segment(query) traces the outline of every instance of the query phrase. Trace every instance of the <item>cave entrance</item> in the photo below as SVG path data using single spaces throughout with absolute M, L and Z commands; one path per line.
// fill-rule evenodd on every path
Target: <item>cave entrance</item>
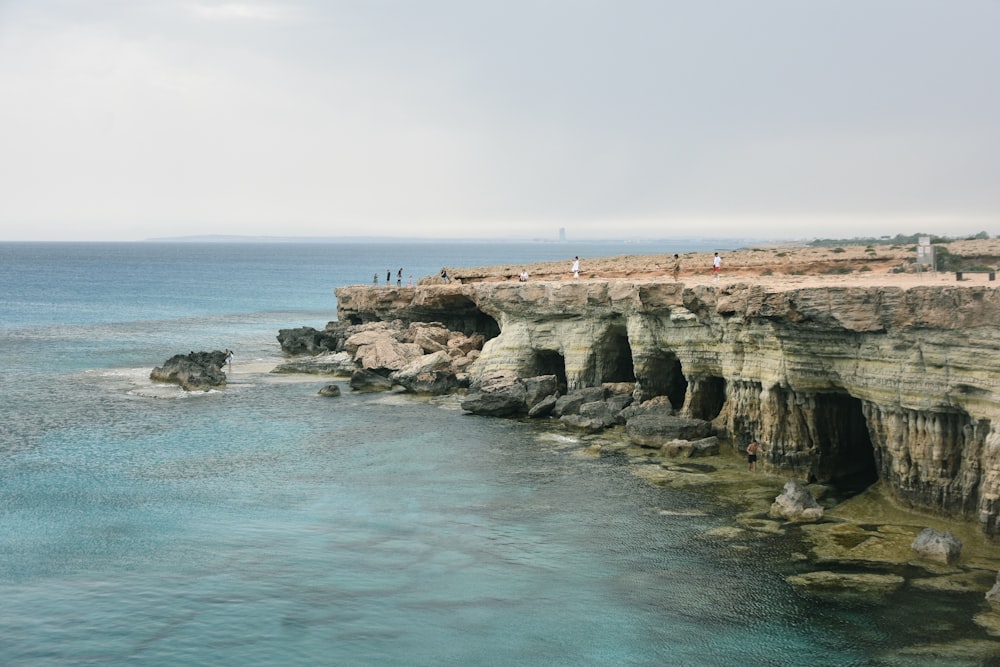
M 592 384 L 597 385 L 607 382 L 634 382 L 636 378 L 634 370 L 632 351 L 624 323 L 617 323 L 608 329 L 605 333 L 596 343 L 594 348 Z
M 494 318 L 480 310 L 475 301 L 463 294 L 448 294 L 442 296 L 434 302 L 434 307 L 420 306 L 415 306 L 411 308 L 409 320 L 423 322 L 439 322 L 452 331 L 459 331 L 467 335 L 480 334 L 487 340 L 494 338 L 500 334 L 500 326 Z
M 558 352 L 551 350 L 536 350 L 534 356 L 533 363 L 535 371 L 534 375 L 555 375 L 557 379 L 557 386 L 558 390 L 561 394 L 565 394 L 567 389 L 567 381 L 564 356 Z
M 815 436 L 819 458 L 816 471 L 820 480 L 828 480 L 840 491 L 854 494 L 862 491 L 879 479 L 874 450 L 861 400 L 844 393 L 816 394 L 814 420 Z
M 644 401 L 659 396 L 667 396 L 674 410 L 680 410 L 683 406 L 688 387 L 687 381 L 683 373 L 681 362 L 675 354 L 669 351 L 660 351 L 643 359 L 642 372 L 637 374 L 637 382 L 640 392 L 637 400 Z
M 721 412 L 726 400 L 726 383 L 725 378 L 718 376 L 706 376 L 695 379 L 693 383 L 688 410 L 691 417 L 708 421 L 715 419 Z

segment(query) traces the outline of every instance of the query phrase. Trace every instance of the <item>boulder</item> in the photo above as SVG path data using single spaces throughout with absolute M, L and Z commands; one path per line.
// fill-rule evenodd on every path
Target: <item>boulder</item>
M 654 411 L 648 411 L 629 418 L 626 423 L 626 434 L 635 443 L 644 446 L 658 448 L 673 440 L 699 440 L 713 435 L 713 430 L 711 424 L 703 420 L 675 416 L 666 412 Z
M 399 370 L 391 373 L 389 377 L 391 381 L 404 387 L 409 391 L 416 393 L 439 395 L 447 393 L 454 389 L 458 384 L 455 373 L 452 367 L 452 359 L 444 349 L 418 357 Z
M 349 383 L 353 391 L 363 392 L 386 391 L 392 389 L 392 381 L 385 377 L 373 371 L 365 369 L 356 369 L 352 374 Z
M 525 388 L 525 402 L 529 410 L 546 397 L 556 394 L 558 386 L 558 378 L 554 375 L 545 375 L 521 379 Z
M 545 417 L 551 414 L 558 398 L 558 394 L 552 394 L 535 403 L 528 411 L 528 416 L 532 418 L 540 418 Z
M 515 375 L 504 373 L 478 379 L 461 402 L 462 409 L 477 415 L 494 416 L 507 416 L 528 411 L 525 401 L 526 392 L 524 384 Z
M 283 352 L 289 356 L 308 355 L 314 355 L 326 352 L 335 352 L 342 349 L 343 333 L 335 323 L 330 323 L 327 331 L 319 331 L 314 328 L 305 326 L 292 329 L 280 329 L 277 338 Z
M 590 433 L 598 432 L 606 428 L 607 424 L 603 419 L 593 417 L 589 417 L 578 414 L 571 414 L 560 417 L 560 421 L 569 427 L 578 430 Z
M 589 387 L 571 392 L 559 398 L 552 413 L 560 417 L 564 415 L 577 414 L 581 405 L 588 402 L 599 401 L 603 401 L 606 395 L 604 387 Z
M 485 338 L 479 334 L 475 334 L 468 336 L 460 332 L 453 332 L 448 340 L 446 344 L 448 348 L 458 350 L 463 356 L 468 354 L 473 351 L 477 351 L 481 350 L 485 342 Z
M 782 518 L 795 522 L 810 522 L 822 519 L 824 512 L 823 508 L 819 505 L 808 489 L 797 480 L 791 478 L 785 484 L 783 493 L 776 497 L 770 509 L 769 514 L 772 518 Z
M 949 531 L 940 531 L 930 528 L 925 528 L 917 536 L 910 547 L 916 551 L 919 557 L 950 565 L 959 559 L 962 547 L 962 541 Z
M 710 437 L 694 441 L 686 440 L 673 440 L 664 444 L 661 448 L 661 453 L 666 456 L 682 458 L 691 458 L 718 455 L 720 450 L 718 438 L 715 435 Z
M 373 370 L 395 371 L 401 369 L 415 359 L 423 355 L 423 351 L 420 346 L 413 343 L 401 343 L 388 334 L 377 338 L 372 343 L 359 346 L 354 357 L 356 362 L 363 368 Z
M 226 362 L 226 351 L 215 350 L 211 352 L 191 352 L 186 355 L 176 355 L 167 360 L 161 367 L 155 367 L 150 374 L 150 379 L 157 382 L 177 384 L 187 391 L 205 391 L 226 386 L 226 376 L 222 369 Z
M 346 352 L 336 352 L 334 353 L 323 353 L 310 357 L 302 357 L 285 362 L 275 367 L 271 373 L 295 373 L 350 376 L 355 369 L 353 357 Z
M 632 417 L 651 412 L 668 415 L 674 415 L 675 411 L 667 396 L 659 396 L 639 403 L 633 403 L 623 408 L 620 418 L 623 422 L 627 422 Z
M 994 611 L 1000 612 L 1000 571 L 998 571 L 996 581 L 990 590 L 984 596 Z
M 330 397 L 337 397 L 341 395 L 341 391 L 339 386 L 335 384 L 328 384 L 321 388 L 318 392 L 319 396 Z

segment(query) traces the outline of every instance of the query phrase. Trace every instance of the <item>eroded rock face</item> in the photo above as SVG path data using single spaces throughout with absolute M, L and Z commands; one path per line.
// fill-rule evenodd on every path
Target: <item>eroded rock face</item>
M 691 286 L 627 280 L 589 280 L 416 287 L 407 292 L 359 287 L 337 289 L 340 318 L 365 322 L 393 318 L 447 322 L 448 309 L 457 307 L 464 323 L 494 322 L 479 358 L 467 368 L 472 379 L 505 371 L 522 378 L 554 374 L 567 393 L 608 383 L 633 383 L 635 400 L 664 399 L 682 416 L 711 422 L 723 445 L 741 450 L 751 436 L 763 444 L 766 468 L 790 473 L 806 481 L 861 486 L 882 479 L 903 503 L 979 522 L 987 533 L 1000 534 L 1000 355 L 1000 290 L 985 286 L 853 287 L 770 289 L 755 283 Z
M 221 369 L 226 365 L 226 351 L 217 350 L 209 352 L 191 352 L 186 355 L 176 355 L 167 360 L 162 367 L 155 367 L 150 374 L 150 379 L 157 382 L 177 384 L 187 391 L 204 391 L 226 387 L 226 375 Z

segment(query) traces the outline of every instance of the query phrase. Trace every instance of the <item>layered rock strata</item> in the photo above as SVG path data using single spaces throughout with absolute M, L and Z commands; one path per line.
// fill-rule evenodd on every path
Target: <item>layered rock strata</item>
M 663 281 L 588 280 L 517 283 L 497 282 L 390 289 L 355 286 L 337 289 L 339 320 L 355 323 L 400 319 L 406 322 L 432 321 L 488 339 L 479 358 L 467 370 L 473 379 L 504 373 L 523 378 L 552 375 L 570 391 L 612 383 L 633 382 L 636 402 L 665 396 L 681 416 L 711 421 L 724 444 L 740 449 L 753 437 L 765 444 L 764 466 L 810 481 L 861 487 L 878 479 L 886 481 L 898 500 L 915 507 L 978 521 L 988 534 L 1000 533 L 1000 333 L 1000 292 L 987 286 L 841 287 L 770 288 L 752 283 L 689 286 Z

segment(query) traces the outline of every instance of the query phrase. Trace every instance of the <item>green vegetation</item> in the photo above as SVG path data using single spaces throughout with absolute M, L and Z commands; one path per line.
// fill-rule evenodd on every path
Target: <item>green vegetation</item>
M 836 253 L 842 253 L 846 252 L 844 248 L 840 247 L 834 247 L 831 252 Z
M 872 271 L 871 267 L 867 265 L 863 265 L 863 266 L 859 268 L 859 272 L 870 272 Z
M 991 238 L 987 232 L 982 231 L 971 236 L 955 237 L 934 236 L 926 233 L 900 234 L 893 236 L 884 236 L 879 238 L 869 237 L 860 237 L 852 239 L 817 239 L 806 244 L 811 247 L 833 247 L 847 245 L 864 245 L 868 246 L 889 245 L 894 249 L 907 245 L 919 243 L 919 237 L 930 236 L 932 245 L 947 243 L 958 240 L 979 240 Z

